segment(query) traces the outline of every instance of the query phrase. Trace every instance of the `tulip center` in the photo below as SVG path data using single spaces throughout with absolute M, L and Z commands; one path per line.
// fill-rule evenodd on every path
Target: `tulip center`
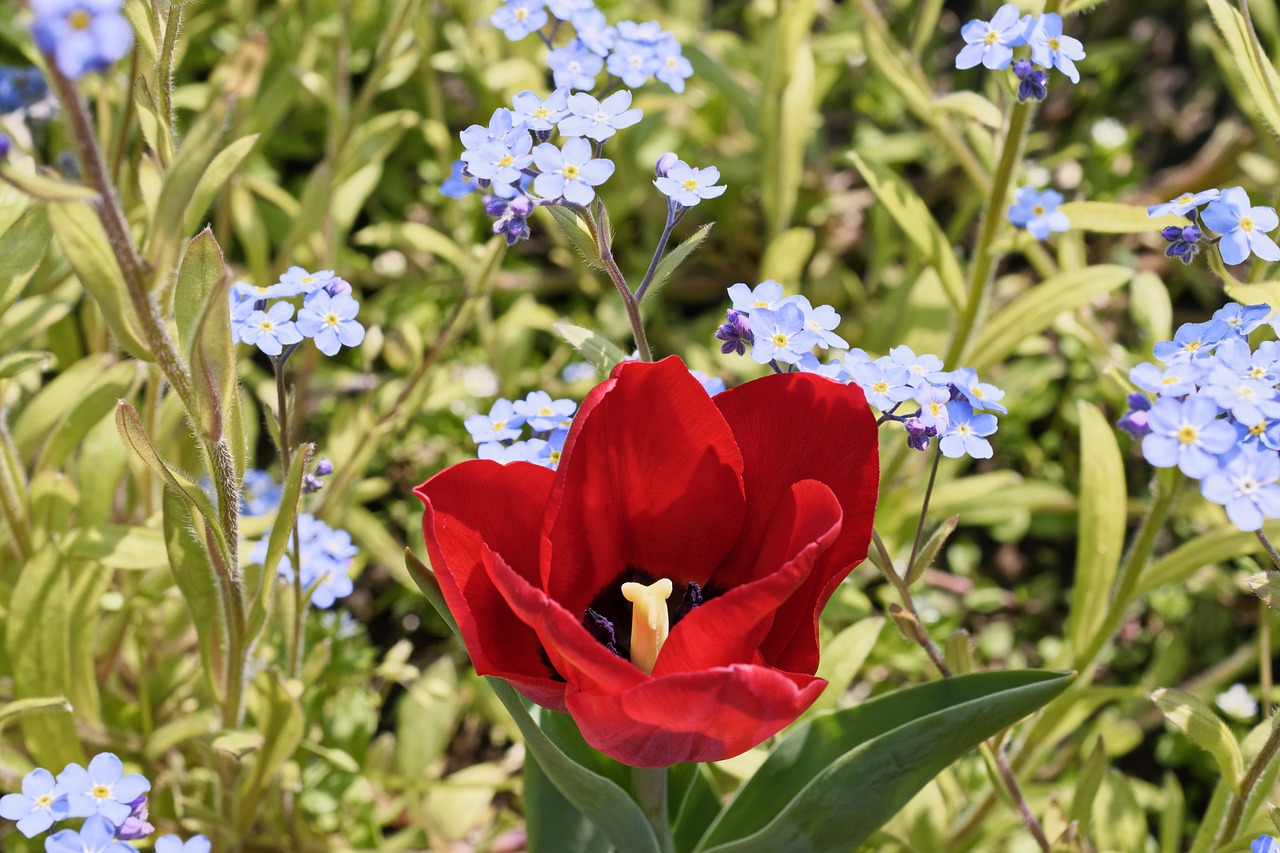
M 631 660 L 637 667 L 647 673 L 652 673 L 658 655 L 669 634 L 670 624 L 667 602 L 674 588 L 670 579 L 662 578 L 651 584 L 628 582 L 621 585 L 622 595 L 633 604 L 631 636 Z

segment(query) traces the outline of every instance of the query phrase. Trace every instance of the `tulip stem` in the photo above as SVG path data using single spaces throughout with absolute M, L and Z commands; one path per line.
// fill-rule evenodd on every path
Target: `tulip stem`
M 667 767 L 652 768 L 632 767 L 633 793 L 637 802 L 652 826 L 661 853 L 674 853 L 674 843 L 669 829 L 667 795 Z

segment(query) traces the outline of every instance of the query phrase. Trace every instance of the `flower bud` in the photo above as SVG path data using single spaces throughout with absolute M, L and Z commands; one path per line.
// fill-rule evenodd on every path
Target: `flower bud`
M 11 141 L 7 134 L 0 133 L 0 159 L 6 157 L 11 147 Z
M 666 177 L 668 172 L 678 161 L 677 155 L 673 152 L 667 152 L 660 156 L 655 165 L 655 173 L 657 177 Z
M 1161 230 L 1162 237 L 1169 242 L 1174 242 L 1183 239 L 1183 228 L 1178 226 L 1167 226 Z
M 325 285 L 323 289 L 331 296 L 336 296 L 350 294 L 352 291 L 351 285 L 344 280 L 336 277 Z
M 333 463 L 328 458 L 322 458 L 316 462 L 314 472 L 316 476 L 323 477 L 331 475 L 334 471 Z
M 1202 238 L 1202 232 L 1200 228 L 1193 224 L 1185 227 L 1181 231 L 1181 239 L 1189 243 L 1196 243 Z
M 534 208 L 533 200 L 527 196 L 519 195 L 510 201 L 508 208 L 514 216 L 521 217 L 528 217 Z

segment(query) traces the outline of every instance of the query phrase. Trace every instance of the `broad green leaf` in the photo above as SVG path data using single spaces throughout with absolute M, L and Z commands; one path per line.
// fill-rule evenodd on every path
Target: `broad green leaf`
M 1059 314 L 1080 308 L 1099 296 L 1114 290 L 1129 281 L 1134 272 L 1127 267 L 1116 265 L 1095 265 L 1079 270 L 1060 273 L 1034 286 L 1003 308 L 982 327 L 976 341 L 971 345 L 969 363 L 972 368 L 981 373 L 1002 362 L 1025 340 L 1048 328 Z
M 29 196 L 10 184 L 0 180 L 0 236 L 6 235 L 11 227 L 32 209 L 38 209 Z M 34 174 L 36 167 L 35 161 L 28 157 L 15 158 L 11 154 L 9 164 L 10 168 L 18 169 L 28 174 Z
M 1244 770 L 1244 764 L 1238 743 L 1227 725 L 1208 705 L 1192 694 L 1177 689 L 1161 688 L 1152 692 L 1149 697 L 1159 708 L 1169 722 L 1184 733 L 1194 743 L 1211 754 L 1222 775 L 1222 780 L 1233 793 L 1239 793 L 1239 786 Z
M 140 76 L 135 80 L 134 101 L 137 111 L 138 123 L 148 147 L 158 159 L 161 165 L 168 165 L 173 161 L 174 139 L 168 120 L 162 116 L 153 96 L 146 78 Z
M 1077 777 L 1071 802 L 1069 819 L 1077 822 L 1084 833 L 1088 832 L 1091 820 L 1093 803 L 1108 769 L 1108 758 L 1103 737 L 1099 734 L 1095 740 L 1091 754 L 1085 759 Z
M 1225 291 L 1231 299 L 1244 305 L 1267 304 L 1272 308 L 1273 312 L 1280 308 L 1280 281 L 1272 281 L 1249 284 L 1243 284 L 1227 281 L 1225 285 Z
M 204 174 L 202 175 L 189 204 L 184 225 L 184 233 L 189 233 L 199 227 L 209 206 L 217 195 L 225 186 L 254 148 L 259 137 L 257 133 L 239 138 L 229 144 L 213 158 Z
M 184 235 L 189 208 L 197 188 L 217 150 L 232 101 L 228 96 L 215 100 L 201 112 L 176 152 L 171 166 L 166 172 L 163 186 L 157 204 L 152 230 L 148 236 L 147 257 L 155 268 L 164 270 L 171 269 L 177 261 Z
M 664 256 L 659 262 L 649 286 L 642 298 L 650 298 L 663 287 L 672 274 L 701 244 L 709 234 L 715 222 L 708 222 L 700 227 L 691 235 Z
M 884 621 L 882 617 L 875 616 L 863 619 L 845 628 L 828 642 L 823 644 L 823 649 L 816 675 L 828 681 L 827 686 L 806 712 L 806 716 L 835 707 L 839 699 L 850 686 L 854 678 L 861 669 L 880 636 Z
M 127 570 L 147 570 L 167 566 L 169 558 L 164 536 L 160 531 L 152 528 L 111 524 L 104 524 L 99 526 L 74 529 L 63 541 L 63 551 L 67 558 L 94 562 L 112 569 Z
M 1140 577 L 1135 589 L 1135 596 L 1140 596 L 1165 584 L 1182 584 L 1201 568 L 1215 563 L 1224 562 L 1243 556 L 1262 553 L 1263 547 L 1254 533 L 1240 531 L 1234 526 L 1225 526 L 1197 537 L 1180 545 L 1168 554 L 1151 563 Z M 1263 530 L 1273 541 L 1280 537 L 1280 522 L 1265 523 Z
M 933 103 L 935 110 L 950 112 L 975 120 L 992 130 L 1000 130 L 1003 126 L 1004 118 L 1000 108 L 979 93 L 971 91 L 960 91 L 937 97 Z
M 10 379 L 15 377 L 24 371 L 33 367 L 37 367 L 42 371 L 48 368 L 52 355 L 47 352 L 18 351 L 6 354 L 0 358 L 0 380 Z
M 776 279 L 788 290 L 799 288 L 803 271 L 813 254 L 815 243 L 814 231 L 810 228 L 792 227 L 781 232 L 770 241 L 760 262 L 759 273 L 760 278 Z
M 222 252 L 210 229 L 206 228 L 190 243 L 179 270 L 174 295 L 179 342 L 191 371 L 196 410 L 192 412 L 201 435 L 211 444 L 222 440 L 243 442 L 243 435 L 232 435 L 228 420 L 229 410 L 238 405 L 236 366 L 228 305 L 229 274 Z
M 899 690 L 849 709 L 818 717 L 793 729 L 773 750 L 754 776 L 742 787 L 695 849 L 721 853 L 776 850 L 792 853 L 844 853 L 857 848 L 942 770 L 982 742 L 1043 706 L 1066 689 L 1075 675 L 1037 671 L 997 671 L 965 675 Z
M 49 244 L 53 237 L 44 208 L 36 205 L 0 234 L 0 254 L 5 260 L 0 266 L 0 315 L 4 315 L 21 293 L 29 280 L 44 258 Z
M 620 853 L 659 853 L 658 843 L 646 817 L 632 798 L 616 782 L 574 761 L 542 730 L 526 708 L 525 700 L 504 680 L 488 676 L 487 681 L 513 718 L 524 738 L 530 760 L 538 761 L 543 771 L 565 798 L 600 829 Z M 434 573 L 406 549 L 405 555 L 410 574 L 429 601 L 454 632 L 458 633 L 457 623 L 449 612 Z
M 922 254 L 941 279 L 948 300 L 954 309 L 959 310 L 965 299 L 964 277 L 951 245 L 926 204 L 897 174 L 887 167 L 864 158 L 852 150 L 848 156 L 885 209 L 900 227 L 903 233 Z
M 603 374 L 607 374 L 626 357 L 624 352 L 601 334 L 582 327 L 563 322 L 553 324 L 555 331 L 571 345 L 584 358 L 594 366 Z
M 1076 201 L 1062 204 L 1060 210 L 1069 218 L 1072 231 L 1081 231 L 1118 234 L 1139 233 L 1157 233 L 1167 226 L 1175 225 L 1180 227 L 1189 224 L 1189 220 L 1182 216 L 1168 215 L 1155 218 L 1149 217 L 1145 208 L 1132 205 L 1110 202 Z
M 205 531 L 207 522 L 198 516 L 169 489 L 164 489 L 163 496 L 164 542 L 173 578 L 191 615 L 207 682 L 216 695 L 225 681 L 223 655 L 230 638 L 227 620 L 229 603 L 225 583 L 218 575 L 210 559 Z
M 940 524 L 917 554 L 914 562 L 908 569 L 905 579 L 905 584 L 909 588 L 916 582 L 933 563 L 939 552 L 956 528 L 959 520 L 959 516 L 953 515 Z
M 19 719 L 28 715 L 54 713 L 68 713 L 72 712 L 72 707 L 65 697 L 41 697 L 17 700 L 0 705 L 0 730 L 11 720 Z
M 179 715 L 171 721 L 154 729 L 146 740 L 143 753 L 149 760 L 156 761 L 169 750 L 190 740 L 204 737 L 216 731 L 220 720 L 217 714 L 211 711 Z
M 722 809 L 721 796 L 713 781 L 711 768 L 707 765 L 685 763 L 668 768 L 668 806 L 672 836 L 677 851 L 691 850 Z
M 19 299 L 0 315 L 0 352 L 4 352 L 24 345 L 37 336 L 45 332 L 70 314 L 80 298 L 80 288 L 73 279 L 68 279 L 51 291 Z
M 766 222 L 766 233 L 771 239 L 791 225 L 803 177 L 806 149 L 811 139 L 815 120 L 816 66 L 809 37 L 815 13 L 814 0 L 793 0 L 777 7 L 779 19 L 772 34 L 773 47 L 765 77 L 765 91 L 759 102 L 760 125 L 770 129 L 764 136 L 763 170 L 760 176 L 760 200 Z
M 584 262 L 594 269 L 604 272 L 604 267 L 600 259 L 600 253 L 590 232 L 579 216 L 571 211 L 557 205 L 536 208 L 547 212 L 578 253 Z
M 305 722 L 302 710 L 297 700 L 290 692 L 277 672 L 273 670 L 262 670 L 252 680 L 246 698 L 246 704 L 253 718 L 254 729 L 263 736 L 263 746 L 245 761 L 251 766 L 242 774 L 238 793 L 241 802 L 242 830 L 247 830 L 257 812 L 260 799 L 280 768 L 297 750 L 303 738 Z
M 1280 107 L 1273 93 L 1280 92 L 1280 77 L 1268 57 L 1258 55 L 1247 25 L 1242 15 L 1225 0 L 1208 0 L 1208 5 L 1213 18 L 1225 41 L 1231 58 L 1257 113 L 1274 134 L 1280 135 Z
M 1151 347 L 1158 341 L 1170 340 L 1173 336 L 1172 322 L 1173 318 L 1172 302 L 1167 285 L 1159 275 L 1149 271 L 1141 271 L 1134 276 L 1130 284 L 1129 310 L 1134 322 L 1143 333 L 1143 338 L 1146 346 Z
M 99 378 L 112 367 L 112 358 L 106 354 L 94 354 L 74 362 L 43 387 L 24 408 L 13 424 L 12 435 L 14 444 L 28 461 L 34 458 L 39 446 L 79 400 L 88 395 Z
M 0 179 L 12 185 L 36 201 L 45 202 L 75 200 L 97 201 L 98 196 L 96 192 L 80 184 L 65 181 L 59 178 L 37 172 L 31 173 L 16 169 L 6 163 L 0 162 Z
M 104 526 L 112 516 L 119 486 L 127 465 L 127 453 L 112 419 L 102 419 L 88 432 L 80 446 L 75 474 L 80 500 L 77 510 L 77 524 L 82 527 Z
M 457 666 L 447 655 L 428 666 L 401 697 L 395 707 L 396 730 L 395 767 L 404 778 L 427 778 L 440 775 L 441 769 L 437 764 L 445 754 L 457 725 L 459 706 Z
M 94 654 L 104 613 L 102 601 L 112 581 L 114 570 L 101 565 L 90 564 L 73 567 L 71 572 L 69 622 L 70 674 L 69 696 L 78 722 L 94 728 L 102 728 L 99 675 Z
M 571 804 L 549 780 L 536 761 L 526 760 L 523 765 L 523 799 L 525 810 L 529 851 L 562 851 L 566 853 L 608 853 L 613 849 L 604 833 Z
M 460 271 L 468 270 L 472 265 L 470 257 L 458 243 L 443 233 L 424 224 L 416 222 L 383 222 L 363 228 L 351 238 L 356 245 L 398 249 L 410 253 L 423 253 L 443 259 Z
M 127 396 L 141 378 L 140 365 L 133 361 L 124 361 L 113 365 L 96 377 L 88 392 L 78 398 L 46 436 L 34 465 L 34 471 L 58 468 L 69 454 L 79 446 L 89 431 L 105 418 L 110 416 L 118 400 Z
M 1083 400 L 1076 404 L 1080 421 L 1080 476 L 1076 558 L 1072 598 L 1066 629 L 1066 637 L 1079 655 L 1086 649 L 1106 619 L 1112 590 L 1123 552 L 1127 518 L 1127 494 L 1123 461 L 1112 425 L 1097 407 Z
M 1253 592 L 1273 610 L 1280 612 L 1280 572 L 1269 571 L 1252 575 L 1246 579 L 1246 583 Z
M 50 543 L 38 551 L 23 565 L 12 590 L 5 630 L 7 655 L 12 674 L 12 694 L 18 700 L 71 695 L 70 609 L 71 605 L 69 571 Z M 79 738 L 69 714 L 42 714 L 22 717 L 20 721 L 25 747 L 41 766 L 61 768 L 70 762 L 84 762 Z
M 143 360 L 150 360 L 150 355 L 138 330 L 138 321 L 128 300 L 124 279 L 103 227 L 91 207 L 84 202 L 68 201 L 48 204 L 45 208 L 54 234 L 63 252 L 79 280 L 98 305 L 118 343 L 131 354 Z

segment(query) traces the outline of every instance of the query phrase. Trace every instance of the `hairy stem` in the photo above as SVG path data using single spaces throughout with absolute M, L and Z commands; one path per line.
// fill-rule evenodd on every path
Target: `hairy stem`
M 288 671 L 292 677 L 300 677 L 303 655 L 305 616 L 305 589 L 302 579 L 300 552 L 300 537 L 296 521 L 291 534 L 292 558 L 292 588 L 294 599 L 294 610 L 288 645 Z M 292 463 L 290 430 L 288 410 L 288 397 L 284 373 L 284 357 L 272 359 L 277 396 L 279 440 L 278 451 L 284 476 L 288 476 Z
M 664 228 L 653 255 L 649 266 L 634 296 L 637 302 L 643 300 L 652 282 L 658 266 L 664 253 L 674 227 L 680 218 L 677 214 L 677 207 L 673 201 L 668 207 L 668 214 Z
M 1224 850 L 1235 836 L 1244 818 L 1245 807 L 1261 780 L 1268 766 L 1280 751 L 1280 716 L 1272 720 L 1272 727 L 1267 740 L 1258 754 L 1248 767 L 1240 784 L 1240 792 L 1231 796 L 1231 801 L 1226 815 L 1214 841 L 1213 851 Z

